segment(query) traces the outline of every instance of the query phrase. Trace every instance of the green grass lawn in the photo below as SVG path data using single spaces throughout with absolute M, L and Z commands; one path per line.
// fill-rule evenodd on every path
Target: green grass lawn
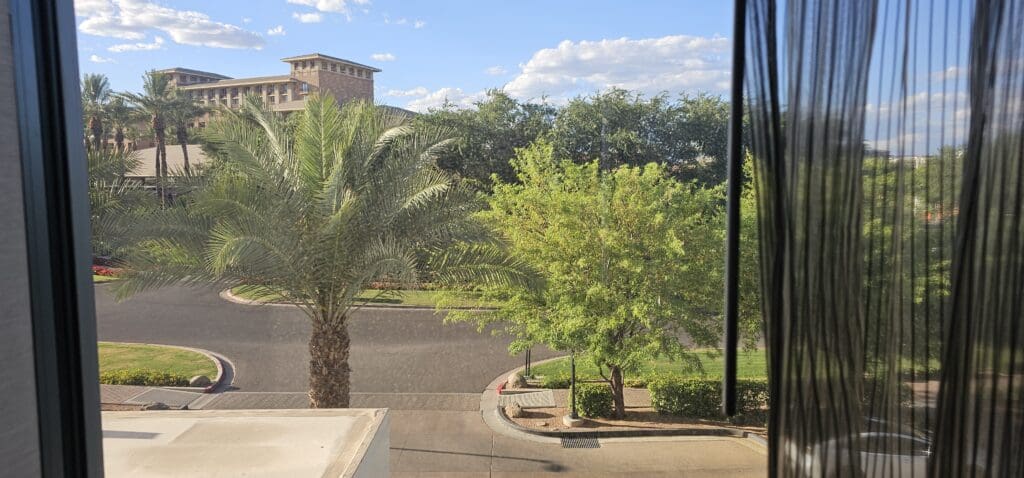
M 379 290 L 367 290 L 358 295 L 359 299 L 365 299 L 370 304 L 415 307 L 434 307 L 436 303 L 436 298 L 439 292 L 427 290 L 402 290 L 390 291 L 381 295 Z M 242 298 L 264 302 L 278 302 L 282 301 L 279 295 L 258 289 L 241 291 L 239 286 L 232 289 L 232 293 Z M 453 302 L 450 306 L 455 307 L 486 307 L 494 305 L 487 302 L 482 302 L 479 298 L 479 294 L 472 292 L 463 292 L 456 295 Z
M 113 276 L 105 276 L 101 275 L 93 274 L 92 278 L 93 278 L 94 283 L 103 283 L 118 280 L 118 278 Z
M 189 378 L 198 375 L 205 375 L 212 380 L 216 378 L 217 372 L 216 365 L 204 355 L 198 353 L 176 348 L 151 345 L 113 343 L 109 342 L 100 342 L 98 346 L 100 373 L 116 370 L 131 369 L 144 369 L 179 374 Z
M 695 353 L 704 369 L 703 375 L 694 366 L 689 366 L 686 362 L 663 359 L 654 360 L 643 366 L 639 372 L 625 374 L 627 379 L 659 375 L 670 375 L 682 378 L 721 377 L 723 373 L 723 358 L 720 354 L 716 356 L 710 355 L 705 351 Z M 748 351 L 741 350 L 738 354 L 737 373 L 738 378 L 765 378 L 767 371 L 766 357 L 763 349 Z M 531 373 L 538 376 L 561 376 L 568 377 L 570 373 L 570 362 L 568 357 L 530 367 Z M 600 375 L 596 366 L 586 357 L 578 357 L 576 362 L 577 368 L 577 378 L 585 380 L 599 379 Z

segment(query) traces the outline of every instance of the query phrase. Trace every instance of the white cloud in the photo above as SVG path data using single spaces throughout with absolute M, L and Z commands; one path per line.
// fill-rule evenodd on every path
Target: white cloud
M 252 18 L 248 17 L 245 17 L 241 19 L 243 24 L 248 24 L 252 22 Z
M 502 66 L 498 65 L 499 66 L 493 66 L 486 69 L 485 72 L 488 75 L 494 76 L 498 76 L 506 74 L 507 70 Z
M 935 153 L 941 145 L 960 144 L 965 141 L 970 115 L 968 94 L 964 91 L 931 92 L 922 91 L 879 104 L 870 102 L 865 105 L 865 140 L 871 148 L 887 150 L 898 156 L 915 156 Z
M 371 55 L 372 60 L 383 62 L 395 61 L 396 59 L 395 55 L 388 53 L 375 53 Z
M 322 21 L 323 17 L 320 13 L 300 13 L 296 12 L 291 16 L 295 19 L 302 23 L 318 23 Z
M 312 7 L 321 12 L 342 14 L 351 19 L 351 11 L 350 4 L 361 5 L 366 5 L 370 4 L 370 0 L 287 0 L 287 3 Z
M 397 97 L 424 96 L 431 92 L 425 87 L 421 86 L 412 89 L 406 90 L 390 89 L 384 96 Z
M 413 111 L 422 112 L 448 105 L 452 105 L 458 108 L 468 108 L 486 97 L 486 92 L 482 91 L 467 93 L 460 88 L 455 88 L 447 87 L 431 92 L 421 87 L 408 91 L 426 92 L 418 98 L 412 100 L 407 103 L 406 108 Z
M 967 68 L 956 66 L 950 66 L 944 70 L 940 70 L 932 73 L 931 75 L 933 80 L 938 82 L 950 80 L 954 80 L 967 75 Z
M 420 29 L 426 26 L 426 22 L 422 20 L 416 20 L 414 23 L 414 28 L 416 29 Z
M 108 51 L 114 52 L 139 51 L 150 51 L 163 49 L 164 41 L 162 37 L 157 36 L 154 39 L 153 43 L 139 43 L 119 44 L 108 47 Z
M 616 87 L 639 91 L 647 94 L 707 91 L 715 94 L 728 90 L 731 65 L 729 59 L 730 42 L 727 38 L 674 35 L 657 38 L 641 39 L 618 38 L 595 41 L 564 41 L 556 47 L 537 51 L 528 62 L 520 66 L 521 72 L 503 88 L 511 95 L 524 99 L 537 98 L 547 95 L 558 101 L 579 95 Z
M 89 57 L 90 61 L 94 63 L 116 63 L 115 59 L 102 57 L 94 54 Z
M 162 31 L 178 44 L 224 48 L 247 48 L 260 49 L 264 44 L 263 38 L 257 33 L 245 30 L 237 26 L 212 20 L 208 15 L 200 12 L 185 10 L 176 10 L 143 0 L 76 0 L 76 15 L 86 18 L 78 24 L 78 30 L 84 34 L 133 40 L 143 40 L 150 31 Z
M 282 36 L 286 34 L 286 32 L 283 26 L 279 25 L 267 31 L 267 35 L 272 36 Z

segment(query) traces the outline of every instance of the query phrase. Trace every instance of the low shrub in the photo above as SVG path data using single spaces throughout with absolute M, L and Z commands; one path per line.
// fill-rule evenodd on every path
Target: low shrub
M 647 387 L 651 396 L 652 406 L 658 413 L 702 419 L 723 419 L 721 412 L 721 380 L 700 378 L 686 379 L 676 379 L 660 377 L 651 380 Z M 768 385 L 765 379 L 742 379 L 737 381 L 737 415 L 731 419 L 734 423 L 755 424 L 765 424 L 767 416 Z
M 567 388 L 571 385 L 571 380 L 569 376 L 561 375 L 550 375 L 541 377 L 540 386 L 541 388 L 552 389 L 558 389 Z
M 720 401 L 720 381 L 704 379 L 677 379 L 658 378 L 647 384 L 651 396 L 652 406 L 658 413 L 697 418 L 716 418 L 720 417 L 719 405 Z
M 885 396 L 888 392 L 885 379 L 880 381 L 872 377 L 866 377 L 863 384 L 862 404 L 867 407 L 872 401 L 872 397 L 876 407 L 887 401 Z M 911 405 L 913 398 L 913 391 L 909 384 L 902 382 L 898 382 L 898 387 L 896 391 L 898 401 L 900 405 L 908 406 Z
M 180 387 L 189 385 L 189 378 L 179 374 L 143 369 L 118 369 L 100 373 L 100 383 L 114 385 L 169 386 L 176 386 Z
M 581 415 L 587 417 L 611 417 L 613 409 L 613 397 L 611 389 L 608 385 L 603 383 L 591 384 L 582 384 L 577 381 L 576 400 L 577 411 Z M 572 394 L 570 393 L 567 407 L 571 409 L 572 405 Z

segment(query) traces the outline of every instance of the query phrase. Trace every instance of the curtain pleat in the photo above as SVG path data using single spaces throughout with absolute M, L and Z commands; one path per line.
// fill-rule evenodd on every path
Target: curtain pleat
M 1021 322 L 1024 297 L 1024 107 L 1024 4 L 1009 0 L 959 0 L 795 1 L 747 0 L 745 83 L 759 212 L 764 318 L 771 390 L 769 424 L 769 471 L 774 476 L 1024 476 L 1024 331 Z

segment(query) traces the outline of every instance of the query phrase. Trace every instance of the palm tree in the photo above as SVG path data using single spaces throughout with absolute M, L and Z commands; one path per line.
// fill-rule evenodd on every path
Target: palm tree
M 143 93 L 121 93 L 117 95 L 144 113 L 150 116 L 150 125 L 154 135 L 156 145 L 155 166 L 155 174 L 158 180 L 167 176 L 167 170 L 165 136 L 165 116 L 174 103 L 173 89 L 168 75 L 154 71 L 150 71 L 143 76 Z
M 119 150 L 113 151 L 109 150 L 93 150 L 87 153 L 87 164 L 89 179 L 88 193 L 90 204 L 93 252 L 97 255 L 118 258 L 130 244 L 129 239 L 136 217 L 154 202 L 152 195 L 144 190 L 140 182 L 132 179 L 125 179 L 124 172 L 135 169 L 141 163 L 136 153 Z
M 86 146 L 99 150 L 102 146 L 104 131 L 103 125 L 104 117 L 104 109 L 111 97 L 112 92 L 110 88 L 108 78 L 101 74 L 85 74 L 82 79 L 81 94 L 83 106 L 84 122 L 87 126 L 86 141 Z M 91 143 L 88 137 L 91 131 Z
M 286 120 L 265 108 L 258 98 L 248 98 L 239 111 L 226 111 L 203 132 L 217 167 L 200 179 L 205 185 L 182 197 L 181 207 L 161 208 L 135 226 L 139 247 L 129 259 L 127 279 L 116 288 L 121 298 L 152 288 L 174 284 L 234 286 L 276 294 L 303 310 L 313 324 L 309 345 L 309 396 L 311 407 L 347 407 L 349 403 L 349 317 L 369 300 L 358 298 L 374 281 L 385 280 L 408 285 L 418 283 L 423 265 L 431 258 L 442 258 L 452 243 L 471 244 L 486 237 L 481 227 L 474 224 L 470 215 L 478 206 L 477 197 L 436 166 L 435 160 L 451 143 L 447 131 L 413 128 L 410 116 L 357 101 L 340 108 L 331 96 L 309 98 L 292 134 Z
M 189 124 L 196 118 L 206 113 L 207 109 L 197 103 L 191 98 L 183 94 L 178 93 L 167 114 L 168 122 L 173 126 L 177 140 L 183 152 L 183 162 L 184 172 L 187 176 L 191 173 L 188 151 L 188 132 Z
M 130 127 L 137 119 L 137 115 L 135 109 L 126 103 L 123 97 L 115 96 L 104 108 L 106 116 L 114 129 L 114 136 L 115 148 L 117 152 L 125 152 L 125 129 Z

